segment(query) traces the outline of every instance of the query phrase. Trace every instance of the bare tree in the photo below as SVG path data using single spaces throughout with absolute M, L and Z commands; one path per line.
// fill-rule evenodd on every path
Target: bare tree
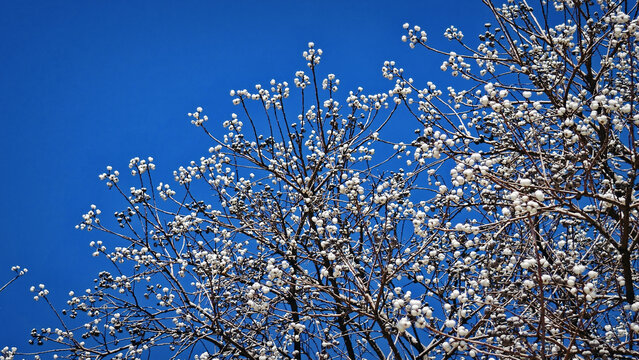
M 180 189 L 152 180 L 153 160 L 133 158 L 128 166 L 137 184 L 129 189 L 120 185 L 120 173 L 110 167 L 99 177 L 126 200 L 126 208 L 115 213 L 115 227 L 105 225 L 94 205 L 78 227 L 112 234 L 113 243 L 93 243 L 96 256 L 107 256 L 114 269 L 100 273 L 93 288 L 82 294 L 71 294 L 57 329 L 32 330 L 34 343 L 47 343 L 39 353 L 77 359 L 139 359 L 167 351 L 174 358 L 219 359 L 388 358 L 610 359 L 639 358 L 637 281 L 639 182 L 637 87 L 639 22 L 637 5 L 626 1 L 509 1 L 501 7 L 484 0 L 495 18 L 473 47 L 454 26 L 444 33 L 459 49 L 444 52 L 430 47 L 420 26 L 404 25 L 406 43 L 446 56 L 442 69 L 465 79 L 466 89 L 441 91 L 435 84 L 414 82 L 392 61 L 384 63 L 384 76 L 395 82 L 389 93 L 364 95 L 362 88 L 350 93 L 343 104 L 334 99 L 340 81 L 334 75 L 320 76 L 317 69 L 322 52 L 311 43 L 304 55 L 310 72 L 297 71 L 292 90 L 286 82 L 271 81 L 270 86 L 230 92 L 240 110 L 219 127 L 199 109 L 189 115 L 211 141 L 210 154 L 173 173 Z M 384 131 L 398 111 L 414 118 L 417 133 L 403 144 L 384 140 Z M 5 348 L 3 359 L 12 359 L 17 350 Z M 50 302 L 43 285 L 36 296 Z

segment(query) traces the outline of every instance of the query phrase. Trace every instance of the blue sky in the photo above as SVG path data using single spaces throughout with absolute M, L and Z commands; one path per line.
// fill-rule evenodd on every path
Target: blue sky
M 390 2 L 374 1 L 179 1 L 21 1 L 0 1 L 0 75 L 1 165 L 0 188 L 4 194 L 0 207 L 1 240 L 0 245 L 0 282 L 13 276 L 8 268 L 17 264 L 29 268 L 29 273 L 0 294 L 0 346 L 15 345 L 26 351 L 30 328 L 57 325 L 45 303 L 33 301 L 29 286 L 45 283 L 61 309 L 68 291 L 88 288 L 103 263 L 92 258 L 88 242 L 109 237 L 73 229 L 93 202 L 107 213 L 115 210 L 118 198 L 97 179 L 107 164 L 124 170 L 132 156 L 154 156 L 157 165 L 156 176 L 167 182 L 175 168 L 205 154 L 210 145 L 185 114 L 202 105 L 211 119 L 227 119 L 234 110 L 228 90 L 250 88 L 256 83 L 266 84 L 271 78 L 292 82 L 294 71 L 306 68 L 301 54 L 310 40 L 324 50 L 320 71 L 335 73 L 342 82 L 338 100 L 359 85 L 374 93 L 393 86 L 380 75 L 383 60 L 395 60 L 419 82 L 433 81 L 445 88 L 450 79 L 438 69 L 443 59 L 421 50 L 411 50 L 401 40 L 403 22 L 421 25 L 429 34 L 430 41 L 443 49 L 449 45 L 440 34 L 453 23 L 469 37 L 481 31 L 488 15 L 479 0 Z

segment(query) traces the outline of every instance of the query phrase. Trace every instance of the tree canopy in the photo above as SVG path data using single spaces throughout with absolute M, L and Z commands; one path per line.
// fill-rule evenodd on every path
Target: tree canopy
M 164 352 L 177 359 L 471 359 L 629 359 L 639 357 L 639 300 L 637 296 L 639 239 L 638 76 L 639 7 L 633 2 L 616 0 L 508 1 L 503 5 L 483 0 L 495 18 L 471 41 L 452 25 L 445 33 L 454 51 L 431 48 L 421 27 L 405 23 L 403 42 L 445 58 L 441 66 L 463 88 L 441 87 L 415 78 L 393 61 L 383 63 L 383 74 L 393 84 L 387 93 L 367 94 L 361 87 L 343 95 L 337 75 L 320 73 L 322 51 L 310 42 L 303 55 L 307 70 L 296 72 L 292 82 L 272 80 L 269 84 L 229 92 L 239 111 L 224 122 L 198 108 L 188 115 L 210 143 L 209 154 L 173 172 L 175 182 L 157 182 L 153 158 L 133 158 L 125 175 L 109 166 L 100 177 L 112 191 L 121 195 L 125 206 L 108 217 L 92 205 L 78 228 L 109 233 L 109 241 L 92 243 L 96 256 L 104 256 L 114 265 L 98 274 L 94 287 L 81 294 L 70 293 L 64 310 L 49 302 L 47 287 L 31 288 L 36 298 L 48 302 L 61 320 L 53 327 L 31 331 L 35 352 L 4 348 L 2 359 L 35 354 L 73 359 L 140 359 Z M 398 142 L 384 136 L 389 126 L 416 128 L 413 136 Z

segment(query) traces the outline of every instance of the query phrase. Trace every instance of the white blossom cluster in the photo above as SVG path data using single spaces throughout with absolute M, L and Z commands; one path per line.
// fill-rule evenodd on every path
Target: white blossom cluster
M 28 270 L 27 268 L 23 268 L 19 265 L 15 265 L 10 268 L 12 272 L 16 273 L 15 274 L 13 278 L 0 287 L 0 293 L 4 290 L 11 284 L 19 278 L 27 274 Z

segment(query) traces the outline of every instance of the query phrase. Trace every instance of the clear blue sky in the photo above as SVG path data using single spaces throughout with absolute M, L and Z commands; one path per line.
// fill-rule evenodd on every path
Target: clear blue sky
M 343 81 L 337 99 L 359 86 L 375 93 L 393 86 L 380 75 L 383 60 L 396 60 L 419 82 L 434 81 L 445 88 L 448 80 L 438 69 L 443 59 L 420 50 L 411 50 L 401 40 L 403 22 L 422 25 L 433 43 L 445 48 L 448 44 L 441 35 L 448 25 L 454 24 L 469 37 L 481 31 L 488 14 L 478 0 L 434 1 L 191 1 L 122 1 L 116 0 L 68 1 L 0 1 L 0 77 L 1 163 L 0 190 L 4 193 L 0 205 L 0 281 L 11 278 L 10 266 L 18 264 L 31 270 L 0 295 L 0 346 L 17 345 L 25 351 L 30 329 L 57 325 L 45 303 L 33 301 L 29 286 L 45 283 L 60 308 L 64 308 L 67 291 L 88 288 L 103 263 L 92 257 L 88 242 L 109 237 L 73 229 L 92 202 L 108 214 L 115 210 L 118 198 L 97 178 L 107 164 L 124 170 L 132 156 L 154 156 L 157 164 L 156 177 L 170 181 L 173 169 L 205 154 L 210 145 L 185 114 L 202 105 L 211 119 L 227 119 L 234 110 L 228 90 L 250 88 L 256 83 L 266 84 L 271 78 L 291 82 L 294 72 L 306 68 L 301 54 L 310 40 L 324 50 L 320 71 L 335 73 Z

